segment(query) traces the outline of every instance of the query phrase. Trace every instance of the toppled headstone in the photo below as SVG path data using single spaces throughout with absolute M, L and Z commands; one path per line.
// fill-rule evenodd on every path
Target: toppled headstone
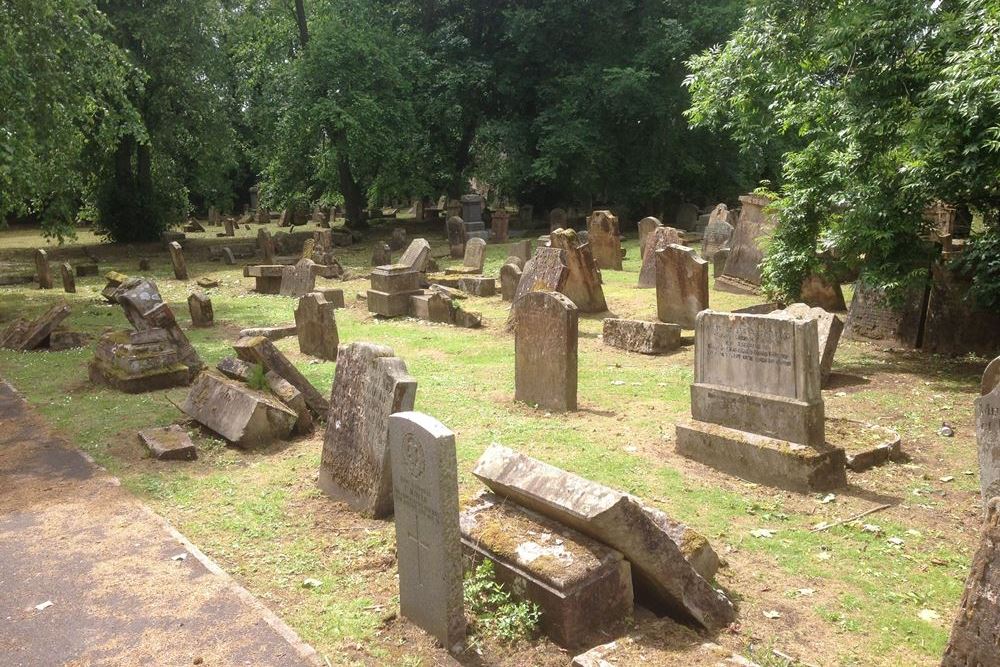
M 620 232 L 618 218 L 609 211 L 605 210 L 599 210 L 593 212 L 588 221 L 588 244 L 591 250 L 597 269 L 622 270 L 622 252 Z
M 369 312 L 385 317 L 393 317 L 410 314 L 410 297 L 421 292 L 420 287 L 420 272 L 408 267 L 397 265 L 377 266 L 371 272 L 371 288 L 367 293 L 367 300 Z
M 335 499 L 344 501 L 351 507 L 368 517 L 383 518 L 393 513 L 392 482 L 388 446 L 388 421 L 391 414 L 413 410 L 417 383 L 408 373 L 404 362 L 389 347 L 367 343 L 353 343 L 342 347 L 339 353 L 331 395 L 327 429 L 325 434 L 319 476 L 320 489 Z
M 678 230 L 671 227 L 657 227 L 652 230 L 650 235 L 646 240 L 642 264 L 637 285 L 640 288 L 656 288 L 656 252 L 664 249 L 672 244 L 683 245 L 683 241 Z
M 449 268 L 445 270 L 445 274 L 482 274 L 484 266 L 486 247 L 486 241 L 479 238 L 471 238 L 466 243 L 462 266 Z
M 450 651 L 457 652 L 461 649 L 465 635 L 462 558 L 459 525 L 457 459 L 454 434 L 434 418 L 418 412 L 401 412 L 389 416 L 388 432 L 399 580 L 400 613 L 439 640 Z
M 214 325 L 214 312 L 210 298 L 203 293 L 199 292 L 190 294 L 187 300 L 193 327 L 210 327 Z
M 288 381 L 297 389 L 302 392 L 308 406 L 319 418 L 325 416 L 329 409 L 329 403 L 289 360 L 274 345 L 270 340 L 262 336 L 250 338 L 241 338 L 232 346 L 239 358 L 245 361 L 262 365 L 265 369 L 273 371 Z
M 53 286 L 53 281 L 47 253 L 44 249 L 36 249 L 34 256 L 36 271 L 36 276 L 40 289 L 51 289 Z
M 503 301 L 512 302 L 514 299 L 518 285 L 522 276 L 522 269 L 514 263 L 506 263 L 501 267 L 500 272 L 501 296 Z
M 183 412 L 233 444 L 248 449 L 264 448 L 279 440 L 288 439 L 299 419 L 295 412 L 268 394 L 251 388 L 244 384 L 227 378 L 211 370 L 205 370 L 196 378 L 182 407 Z
M 153 457 L 159 460 L 177 460 L 188 461 L 197 459 L 197 451 L 189 435 L 179 425 L 172 425 L 167 427 L 146 429 L 138 432 L 139 440 L 148 450 Z
M 76 293 L 75 279 L 72 267 L 69 263 L 62 263 L 60 267 L 61 269 L 61 274 L 64 291 L 68 293 Z
M 20 351 L 25 351 L 37 349 L 46 345 L 52 332 L 70 313 L 70 306 L 63 301 L 52 306 L 38 317 L 31 321 L 21 318 L 14 320 L 0 335 L 0 347 Z
M 115 271 L 110 271 L 104 275 L 106 284 L 101 293 L 102 297 L 111 304 L 118 304 L 115 295 L 118 289 L 125 281 L 129 280 L 129 276 Z
M 247 382 L 251 377 L 255 365 L 234 357 L 226 357 L 218 362 L 216 368 L 224 375 L 229 378 L 243 382 Z
M 681 341 L 681 327 L 677 324 L 608 318 L 603 320 L 603 332 L 602 336 L 604 343 L 620 349 L 650 355 L 664 354 L 680 347 Z
M 980 474 L 981 493 L 984 504 L 990 501 L 992 497 L 1000 496 L 1000 388 L 994 388 L 991 393 L 975 398 L 974 405 Z
M 574 411 L 577 406 L 577 376 L 578 324 L 579 310 L 567 296 L 554 292 L 534 291 L 517 298 L 512 307 L 515 331 L 515 400 L 553 411 Z
M 302 393 L 289 382 L 273 371 L 269 370 L 263 375 L 271 394 L 297 415 L 297 421 L 292 433 L 300 435 L 312 433 L 314 425 L 314 421 Z
M 176 280 L 188 280 L 189 276 L 185 260 L 181 246 L 177 241 L 171 241 L 168 245 L 168 249 L 170 253 L 173 270 Z
M 558 230 L 550 235 L 552 246 L 564 251 L 564 259 L 569 272 L 561 292 L 571 300 L 582 313 L 605 312 L 607 308 L 602 286 L 602 279 L 588 244 L 579 244 L 576 232 L 569 230 Z
M 830 375 L 834 358 L 844 327 L 843 321 L 836 315 L 818 307 L 812 308 L 804 303 L 796 303 L 775 312 L 799 319 L 813 319 L 817 320 L 818 348 L 820 355 L 820 364 L 821 382 L 825 385 Z
M 760 266 L 764 256 L 763 246 L 773 231 L 776 224 L 775 216 L 764 211 L 771 204 L 771 200 L 766 197 L 754 195 L 744 195 L 739 198 L 741 203 L 740 216 L 730 241 L 730 253 L 723 273 L 716 276 L 716 289 L 738 293 L 756 294 L 761 284 L 761 271 Z
M 137 332 L 142 332 L 148 329 L 161 329 L 165 331 L 176 351 L 178 360 L 189 368 L 189 382 L 201 369 L 203 364 L 198 354 L 177 322 L 173 312 L 163 300 L 154 281 L 138 278 L 129 278 L 118 287 L 114 294 L 116 302 L 122 307 L 125 315 Z
M 398 264 L 409 267 L 421 273 L 426 272 L 431 250 L 430 244 L 424 238 L 417 238 L 412 241 L 400 258 Z
M 314 292 L 300 298 L 295 312 L 295 316 L 299 348 L 302 353 L 332 361 L 336 361 L 339 339 L 334 308 L 333 304 L 328 303 L 322 293 Z
M 709 584 L 718 566 L 718 557 L 704 538 L 683 524 L 674 521 L 658 510 L 643 505 L 637 498 L 590 481 L 498 445 L 492 445 L 479 460 L 473 474 L 496 494 L 575 529 L 621 552 L 633 567 L 636 593 L 656 602 L 680 620 L 693 620 L 709 630 L 719 630 L 734 620 L 736 611 L 727 597 Z
M 239 331 L 239 338 L 256 337 L 261 336 L 273 341 L 281 340 L 280 339 L 297 335 L 297 325 L 284 325 L 282 326 L 249 328 Z
M 657 316 L 660 321 L 679 325 L 687 329 L 694 329 L 696 314 L 709 307 L 708 270 L 708 262 L 698 257 L 693 249 L 678 244 L 670 244 L 666 248 L 656 251 L 656 288 Z

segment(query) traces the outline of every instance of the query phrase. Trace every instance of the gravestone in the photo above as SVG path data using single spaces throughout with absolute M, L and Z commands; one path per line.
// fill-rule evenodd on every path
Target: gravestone
M 321 418 L 326 415 L 330 407 L 328 402 L 303 374 L 285 356 L 282 352 L 275 347 L 272 341 L 262 336 L 239 339 L 232 347 L 241 360 L 251 363 L 259 364 L 266 370 L 272 371 L 286 380 L 302 393 L 309 408 L 316 415 Z
M 795 303 L 781 310 L 773 311 L 777 314 L 781 314 L 798 319 L 813 319 L 817 321 L 818 343 L 818 348 L 820 355 L 820 363 L 821 383 L 825 385 L 831 372 L 833 360 L 844 328 L 843 321 L 836 315 L 818 307 L 811 307 L 804 303 Z
M 410 314 L 410 296 L 421 293 L 420 286 L 420 272 L 405 266 L 395 265 L 374 267 L 370 276 L 371 288 L 367 292 L 367 305 L 369 312 L 385 317 L 395 317 Z
M 983 525 L 979 546 L 974 556 L 943 659 L 940 667 L 985 667 L 1000 664 L 1000 644 L 996 641 L 1000 633 L 1000 597 L 996 594 L 1000 587 L 1000 568 L 996 567 L 1000 559 L 1000 500 L 992 499 L 986 506 L 986 519 Z
M 567 228 L 567 214 L 565 210 L 561 208 L 553 208 L 549 214 L 549 227 L 550 233 L 558 229 L 563 229 Z
M 507 241 L 509 229 L 509 213 L 505 210 L 498 210 L 493 212 L 491 220 L 491 230 L 494 243 L 502 243 Z
M 810 306 L 818 307 L 831 312 L 842 312 L 847 310 L 846 304 L 841 286 L 838 282 L 831 281 L 817 274 L 809 274 L 802 282 L 800 289 L 800 301 Z
M 44 249 L 36 249 L 34 256 L 37 280 L 40 289 L 51 289 L 53 286 L 53 281 L 47 253 Z
M 602 286 L 602 279 L 588 244 L 580 244 L 576 232 L 572 230 L 558 230 L 550 235 L 552 246 L 564 251 L 564 257 L 568 272 L 566 281 L 561 291 L 584 313 L 597 313 L 607 311 L 607 306 Z
M 990 362 L 987 366 L 982 377 L 981 388 L 981 395 L 985 395 L 991 393 L 996 386 L 1000 385 L 1000 356 Z
M 638 280 L 637 288 L 656 288 L 656 252 L 664 249 L 671 244 L 683 245 L 683 240 L 678 230 L 672 227 L 655 227 L 647 239 Z
M 921 349 L 931 353 L 957 356 L 971 353 L 986 357 L 992 357 L 1000 352 L 1000 308 L 980 308 L 971 296 L 972 281 L 940 262 L 932 264 L 932 282 L 927 304 Z
M 392 486 L 399 580 L 400 613 L 440 641 L 453 654 L 461 650 L 465 635 L 465 620 L 463 602 L 463 570 L 459 523 L 457 460 L 454 434 L 434 418 L 418 412 L 401 412 L 389 416 L 388 434 L 392 475 Z
M 528 229 L 532 228 L 534 223 L 533 214 L 533 205 L 529 204 L 521 204 L 518 209 L 518 213 L 517 224 L 520 229 Z
M 187 268 L 180 243 L 173 241 L 168 244 L 174 275 L 177 280 L 188 280 L 189 277 Z
M 239 338 L 251 338 L 261 336 L 269 340 L 274 341 L 280 340 L 287 337 L 295 336 L 298 328 L 294 325 L 282 325 L 284 326 L 266 327 L 259 327 L 242 329 L 239 333 Z
M 1000 496 L 1000 388 L 994 388 L 990 393 L 976 398 L 974 402 L 980 473 L 981 492 L 984 505 L 995 497 Z
M 849 338 L 881 341 L 914 349 L 920 346 L 922 332 L 921 326 L 925 309 L 925 289 L 915 288 L 906 293 L 900 305 L 891 304 L 883 291 L 867 284 L 863 277 L 856 284 L 845 327 L 845 335 Z
M 94 276 L 98 275 L 99 271 L 98 264 L 96 263 L 77 264 L 75 267 L 76 276 L 79 277 Z
M 253 277 L 255 281 L 255 292 L 262 294 L 279 294 L 281 290 L 282 278 L 284 272 L 285 266 L 281 265 L 257 265 L 253 266 L 245 266 L 243 273 L 245 277 Z
M 376 267 L 381 266 L 387 266 L 392 264 L 391 251 L 388 245 L 380 241 L 375 243 L 372 254 L 371 265 Z
M 681 327 L 675 324 L 611 318 L 603 319 L 602 341 L 606 344 L 629 351 L 652 355 L 662 354 L 679 348 L 681 343 Z
M 501 267 L 500 272 L 501 295 L 503 301 L 512 302 L 514 299 L 518 285 L 522 276 L 522 269 L 515 264 L 511 263 L 506 263 Z
M 693 249 L 675 244 L 670 244 L 665 249 L 656 251 L 656 286 L 657 316 L 660 321 L 677 324 L 687 329 L 694 329 L 697 313 L 709 307 L 708 274 L 709 270 L 707 261 L 698 257 Z
M 729 213 L 724 203 L 719 205 L 713 211 L 703 232 L 701 251 L 702 258 L 711 261 L 717 252 L 723 248 L 728 247 L 734 230 L 733 225 L 728 222 Z
M 181 409 L 186 414 L 230 442 L 242 448 L 255 449 L 267 447 L 276 441 L 286 439 L 291 435 L 298 418 L 295 412 L 268 393 L 256 390 L 240 382 L 229 379 L 211 370 L 206 370 L 199 374 L 192 386 Z
M 764 257 L 763 245 L 773 232 L 776 222 L 773 215 L 765 212 L 765 208 L 771 204 L 771 200 L 766 197 L 754 195 L 744 195 L 739 198 L 742 204 L 739 220 L 733 232 L 730 242 L 730 252 L 723 274 L 716 277 L 716 289 L 737 293 L 756 294 L 761 284 L 761 272 L 760 265 Z
M 496 282 L 494 278 L 479 276 L 466 276 L 458 279 L 458 288 L 462 291 L 473 296 L 486 297 L 496 296 Z
M 691 388 L 692 421 L 676 425 L 676 448 L 678 453 L 744 479 L 801 492 L 825 491 L 846 485 L 845 450 L 828 445 L 825 438 L 824 405 L 821 397 L 817 325 L 815 320 L 799 320 L 781 315 L 750 315 L 705 311 L 697 316 L 695 344 L 695 381 Z
M 173 312 L 163 300 L 155 283 L 151 280 L 121 276 L 126 279 L 112 293 L 113 300 L 122 307 L 126 317 L 138 333 L 153 329 L 161 329 L 166 333 L 171 345 L 175 349 L 178 361 L 187 367 L 190 375 L 184 383 L 185 385 L 201 370 L 203 364 L 198 354 L 177 322 Z M 110 271 L 106 277 L 111 283 L 112 277 Z
M 513 304 L 513 315 L 515 322 L 515 400 L 553 411 L 574 411 L 577 406 L 577 359 L 579 310 L 567 296 L 558 293 L 545 291 L 532 291 L 518 298 Z
M 464 221 L 459 216 L 453 216 L 448 218 L 446 225 L 446 229 L 449 245 L 450 255 L 452 258 L 459 259 L 463 258 L 467 239 Z
M 6 327 L 0 335 L 0 348 L 5 348 L 20 351 L 32 350 L 44 346 L 55 329 L 71 312 L 68 304 L 61 302 L 52 306 L 38 317 L 30 321 L 23 318 L 17 318 Z
M 404 362 L 385 346 L 361 342 L 343 346 L 339 353 L 331 395 L 327 429 L 325 434 L 319 476 L 319 487 L 334 499 L 346 502 L 351 508 L 370 518 L 385 518 L 393 512 L 393 494 L 388 444 L 389 415 L 413 409 L 417 383 L 408 373 Z
M 236 264 L 236 260 L 233 252 L 231 248 L 227 247 L 223 247 L 221 250 L 221 254 L 224 262 L 224 264 L 231 266 Z
M 719 276 L 724 273 L 726 261 L 727 261 L 730 253 L 730 248 L 722 248 L 716 251 L 712 259 L 713 267 L 713 276 Z
M 427 265 L 430 258 L 431 246 L 424 238 L 418 238 L 413 240 L 400 258 L 398 264 L 409 267 L 417 271 L 422 273 L 427 271 Z
M 393 229 L 389 244 L 391 250 L 398 251 L 402 249 L 406 246 L 406 229 L 397 227 Z
M 269 230 L 263 228 L 258 230 L 257 239 L 257 243 L 263 255 L 263 264 L 268 265 L 273 265 L 275 256 L 275 246 Z
M 191 383 L 191 375 L 187 366 L 180 361 L 177 348 L 171 341 L 167 331 L 161 328 L 153 328 L 140 331 L 111 331 L 101 336 L 95 349 L 95 354 L 88 366 L 88 376 L 92 383 L 108 386 L 125 393 L 133 394 L 185 385 Z
M 697 206 L 691 203 L 681 203 L 676 212 L 674 226 L 678 229 L 689 231 L 695 230 L 698 224 L 699 210 Z
M 449 268 L 445 270 L 445 274 L 482 274 L 485 262 L 486 242 L 480 238 L 470 238 L 466 243 L 462 266 L 455 268 Z
M 563 290 L 569 271 L 564 259 L 565 253 L 557 248 L 541 247 L 536 250 L 534 257 L 528 261 L 525 265 L 514 296 L 514 301 L 525 294 L 538 290 L 559 292 Z
M 657 218 L 650 216 L 639 221 L 638 226 L 640 258 L 645 256 L 645 246 L 646 242 L 655 229 L 663 226 L 661 221 Z
M 64 291 L 68 293 L 76 293 L 75 278 L 72 267 L 69 263 L 61 263 L 61 275 Z
M 281 274 L 281 282 L 279 290 L 279 294 L 283 296 L 300 297 L 315 291 L 315 282 L 317 266 L 311 259 L 303 258 L 291 266 L 283 266 Z
M 339 341 L 338 331 L 336 321 L 334 304 L 328 302 L 322 293 L 315 292 L 301 297 L 295 311 L 296 328 L 300 352 L 322 359 L 336 361 Z
M 618 219 L 609 211 L 605 210 L 593 211 L 593 213 L 588 220 L 588 241 L 597 269 L 622 270 L 622 253 L 621 240 Z
M 523 239 L 515 242 L 511 246 L 509 252 L 510 255 L 518 257 L 525 263 L 532 257 L 532 250 L 531 241 L 527 239 Z
M 462 208 L 461 217 L 466 223 L 482 221 L 483 208 L 484 202 L 482 196 L 475 194 L 469 194 L 461 196 L 461 206 Z
M 229 237 L 235 237 L 235 223 L 230 217 L 226 217 L 223 221 L 224 227 L 224 236 Z
M 187 300 L 193 327 L 211 327 L 214 323 L 214 312 L 210 298 L 203 293 L 199 292 L 195 292 L 188 296 Z

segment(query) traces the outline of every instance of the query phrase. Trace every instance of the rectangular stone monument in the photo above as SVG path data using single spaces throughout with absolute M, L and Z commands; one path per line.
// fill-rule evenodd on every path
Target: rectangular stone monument
M 210 327 L 214 325 L 214 312 L 210 298 L 203 293 L 199 292 L 195 292 L 188 296 L 188 305 L 192 321 L 193 327 Z
M 522 239 L 511 244 L 509 251 L 509 255 L 518 257 L 525 263 L 532 258 L 532 247 L 530 239 Z
M 518 298 L 512 308 L 515 331 L 515 400 L 553 411 L 574 411 L 577 406 L 577 363 L 579 310 L 565 295 L 546 291 L 532 291 Z
M 801 320 L 779 315 L 742 315 L 703 311 L 697 316 L 695 346 L 695 381 L 691 388 L 693 421 L 677 425 L 677 453 L 748 480 L 803 492 L 825 491 L 846 485 L 846 455 L 842 449 L 829 446 L 825 439 L 824 406 L 821 394 L 817 326 L 816 320 Z
M 507 242 L 509 230 L 509 213 L 505 210 L 497 210 L 492 213 L 491 224 L 491 231 L 494 243 L 502 243 Z
M 61 264 L 61 274 L 64 291 L 68 293 L 76 293 L 75 278 L 71 265 L 65 262 Z
M 650 355 L 659 355 L 678 349 L 681 344 L 681 327 L 675 324 L 611 318 L 603 319 L 603 331 L 602 338 L 605 344 L 624 350 Z
M 37 280 L 40 289 L 51 289 L 53 286 L 53 281 L 47 253 L 44 249 L 36 249 L 34 256 Z
M 883 291 L 868 284 L 862 277 L 856 284 L 845 327 L 845 334 L 848 338 L 874 340 L 914 349 L 920 346 L 922 339 L 922 327 L 927 304 L 927 292 L 925 288 L 916 287 L 907 292 L 899 305 L 892 304 Z
M 344 501 L 353 509 L 370 518 L 385 518 L 393 512 L 392 476 L 389 458 L 388 425 L 390 414 L 413 410 L 417 383 L 408 373 L 404 361 L 395 356 L 390 347 L 360 342 L 344 346 L 339 350 L 321 459 L 319 486 L 327 494 L 336 500 Z
M 410 267 L 399 265 L 377 266 L 371 271 L 371 288 L 367 293 L 367 304 L 369 312 L 385 317 L 395 317 L 409 314 L 410 302 L 410 297 L 421 293 L 420 284 L 420 273 Z
M 605 210 L 599 210 L 593 212 L 588 221 L 588 241 L 597 269 L 622 270 L 622 252 L 620 232 L 618 218 L 609 211 Z
M 445 648 L 454 653 L 461 650 L 465 635 L 465 620 L 463 602 L 463 574 L 458 501 L 457 460 L 454 434 L 434 418 L 419 412 L 401 412 L 389 416 L 388 432 L 399 580 L 400 613 L 440 641 Z
M 984 505 L 994 497 L 1000 496 L 1000 387 L 995 387 L 991 392 L 976 398 L 974 402 L 980 473 L 981 492 Z
M 607 306 L 602 286 L 602 278 L 593 257 L 589 244 L 580 242 L 577 233 L 571 229 L 554 232 L 550 235 L 552 246 L 564 251 L 564 260 L 568 268 L 567 278 L 561 292 L 569 298 L 582 313 L 595 313 L 607 311 Z
M 323 359 L 331 361 L 336 361 L 339 342 L 339 337 L 336 321 L 334 305 L 328 302 L 322 293 L 314 292 L 300 298 L 295 313 L 296 328 L 300 352 Z
M 291 266 L 283 266 L 279 294 L 283 296 L 300 297 L 315 291 L 315 280 L 319 266 L 310 259 L 302 258 Z
M 709 264 L 706 260 L 699 258 L 693 249 L 678 244 L 670 244 L 666 248 L 656 251 L 656 286 L 657 318 L 663 322 L 677 324 L 686 329 L 693 329 L 697 315 L 701 311 L 709 307 L 709 291 L 708 286 Z
M 108 386 L 124 393 L 134 394 L 186 385 L 191 382 L 191 374 L 188 367 L 179 360 L 177 347 L 173 345 L 165 329 L 154 328 L 139 332 L 113 331 L 102 335 L 97 344 L 94 357 L 88 365 L 88 376 L 92 383 Z
M 188 280 L 189 276 L 186 264 L 180 244 L 175 241 L 168 243 L 168 248 L 170 253 L 173 270 L 176 280 Z
M 645 249 L 646 243 L 652 233 L 658 228 L 663 226 L 661 221 L 657 217 L 648 216 L 638 222 L 639 248 L 639 252 L 640 258 L 645 257 Z
M 659 226 L 652 229 L 646 241 L 637 287 L 642 288 L 654 288 L 656 284 L 656 252 L 664 249 L 671 244 L 684 245 L 679 231 L 675 228 Z

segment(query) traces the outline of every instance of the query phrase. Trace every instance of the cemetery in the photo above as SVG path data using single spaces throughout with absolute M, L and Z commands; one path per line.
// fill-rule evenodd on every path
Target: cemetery
M 515 667 L 1000 665 L 1000 208 L 997 204 L 996 77 L 972 77 L 1000 61 L 966 33 L 974 25 L 1000 44 L 997 8 L 970 0 L 942 9 L 853 6 L 870 32 L 844 20 L 846 8 L 809 9 L 773 0 L 720 0 L 704 15 L 644 2 L 638 17 L 571 0 L 563 8 L 296 0 L 292 3 L 165 3 L 129 14 L 115 3 L 43 1 L 44 14 L 13 4 L 0 20 L 23 54 L 10 63 L 35 92 L 15 99 L 17 123 L 0 119 L 0 141 L 25 167 L 0 173 L 0 665 L 454 665 Z M 917 87 L 909 107 L 874 90 Z M 191 109 L 178 114 L 161 85 Z M 58 98 L 65 116 L 41 114 Z M 920 58 L 899 46 L 920 39 Z

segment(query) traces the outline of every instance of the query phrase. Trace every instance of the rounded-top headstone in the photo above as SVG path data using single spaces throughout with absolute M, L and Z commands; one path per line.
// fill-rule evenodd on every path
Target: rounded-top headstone
M 981 395 L 986 395 L 991 393 L 1000 383 L 1000 355 L 988 364 L 982 378 L 981 389 Z

